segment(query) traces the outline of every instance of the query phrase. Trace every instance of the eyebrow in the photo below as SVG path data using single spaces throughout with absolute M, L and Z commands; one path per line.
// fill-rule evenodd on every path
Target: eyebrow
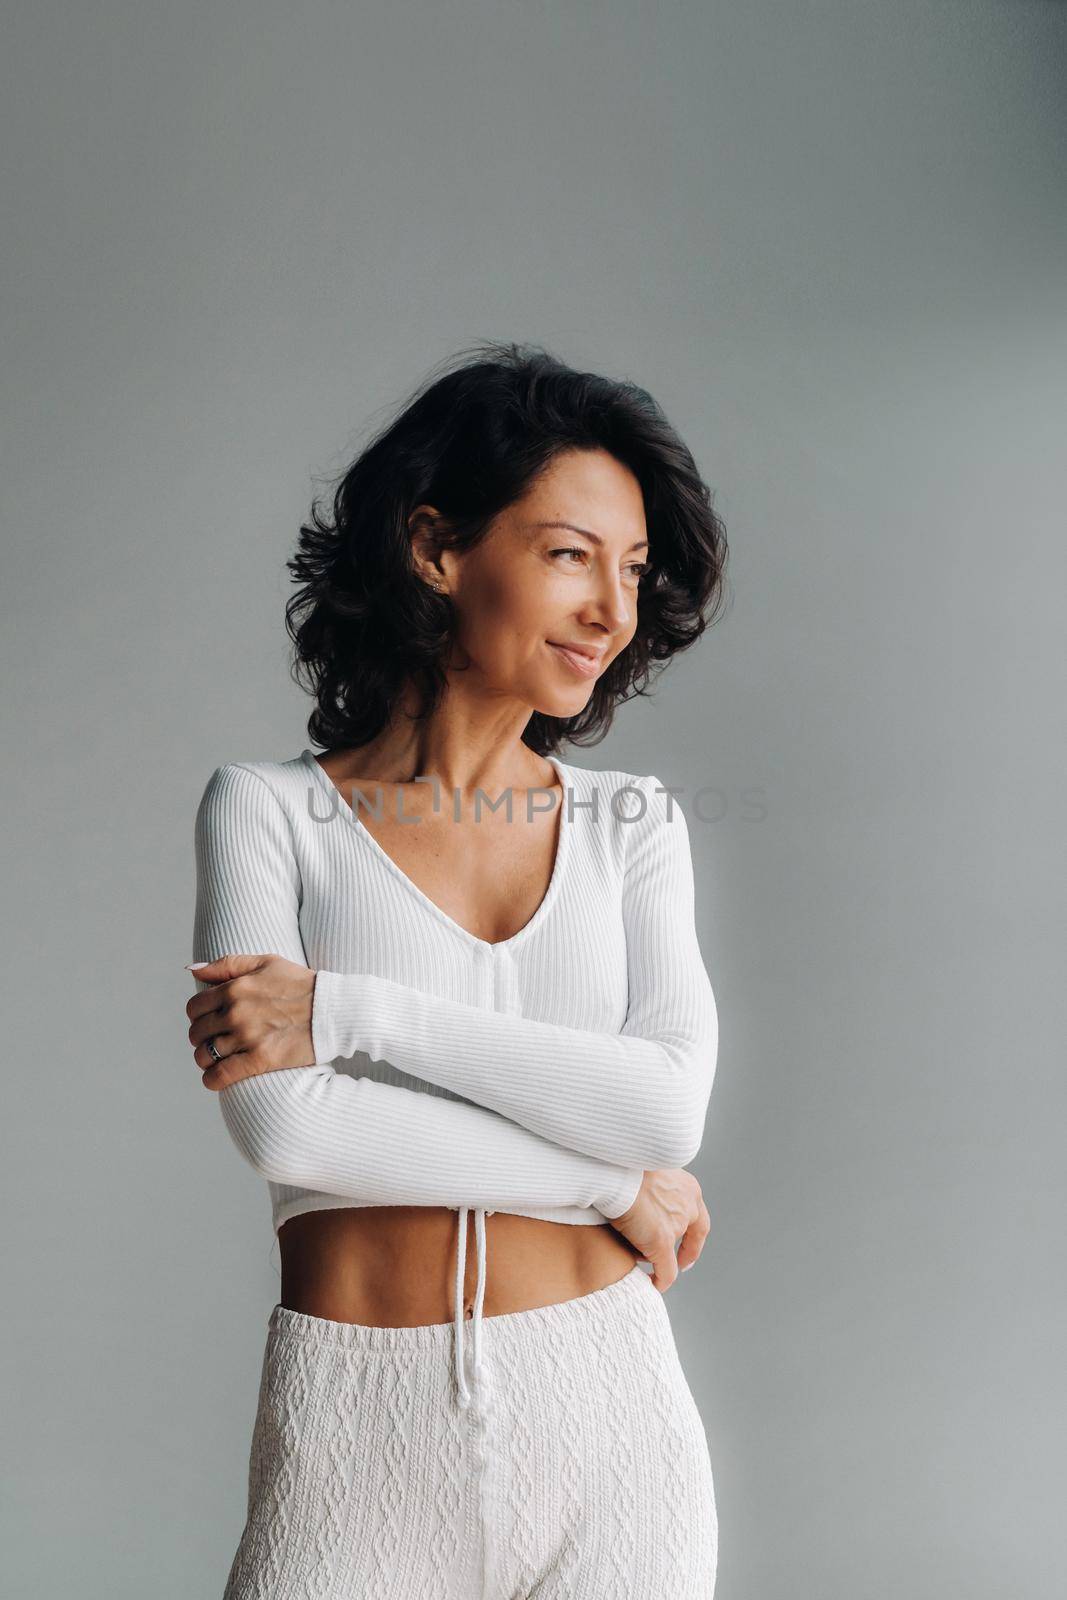
M 564 521 L 544 521 L 531 524 L 530 527 L 545 529 L 565 529 L 579 534 L 590 539 L 595 545 L 603 547 L 605 541 L 601 536 L 594 532 Z M 647 539 L 633 543 L 626 553 L 640 549 L 649 548 Z

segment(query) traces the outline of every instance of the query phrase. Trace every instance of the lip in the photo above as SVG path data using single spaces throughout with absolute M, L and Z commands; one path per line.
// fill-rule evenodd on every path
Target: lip
M 567 646 L 551 641 L 545 641 L 569 666 L 581 676 L 590 677 L 598 675 L 606 652 L 602 650 L 594 651 L 578 646 Z

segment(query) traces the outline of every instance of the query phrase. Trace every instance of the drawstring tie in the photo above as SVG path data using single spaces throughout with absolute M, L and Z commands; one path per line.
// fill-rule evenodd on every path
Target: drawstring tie
M 465 1410 L 470 1406 L 472 1395 L 466 1379 L 464 1356 L 464 1290 L 468 1216 L 470 1207 L 462 1206 L 457 1209 L 459 1215 L 456 1260 L 455 1295 L 455 1357 L 459 1407 Z M 472 1341 L 473 1353 L 472 1376 L 480 1390 L 485 1388 L 485 1374 L 482 1362 L 482 1314 L 486 1277 L 486 1240 L 485 1217 L 494 1213 L 478 1206 L 474 1211 L 478 1272 L 472 1319 Z

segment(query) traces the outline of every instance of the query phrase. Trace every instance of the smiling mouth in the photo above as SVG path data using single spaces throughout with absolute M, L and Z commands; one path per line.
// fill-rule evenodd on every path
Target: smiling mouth
M 599 675 L 604 657 L 599 654 L 595 656 L 586 655 L 574 649 L 548 641 L 546 642 L 568 666 L 579 675 L 587 678 Z

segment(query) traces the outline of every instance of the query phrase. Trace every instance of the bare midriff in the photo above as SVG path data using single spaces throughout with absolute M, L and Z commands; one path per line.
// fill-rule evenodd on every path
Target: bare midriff
M 280 1303 L 290 1310 L 334 1321 L 384 1327 L 404 1327 L 453 1321 L 458 1211 L 441 1206 L 333 1208 L 299 1214 L 282 1224 L 278 1233 L 282 1270 Z M 640 1257 L 627 1240 L 610 1225 L 572 1225 L 496 1211 L 486 1217 L 486 1279 L 482 1314 L 485 1318 L 561 1302 L 604 1288 L 626 1275 Z M 477 1280 L 473 1209 L 469 1212 L 464 1296 L 465 1318 L 472 1314 Z

